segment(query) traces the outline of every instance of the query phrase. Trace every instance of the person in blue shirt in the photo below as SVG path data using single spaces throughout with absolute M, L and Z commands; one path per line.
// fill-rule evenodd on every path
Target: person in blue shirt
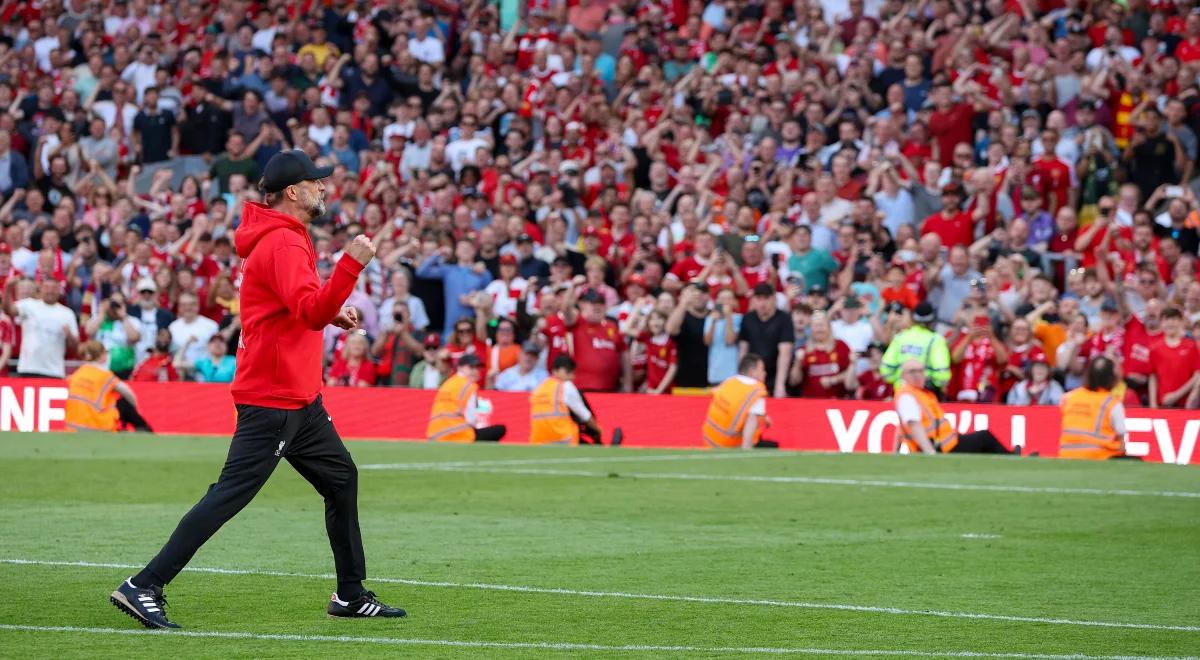
M 708 362 L 708 381 L 710 385 L 717 386 L 737 373 L 738 357 L 739 349 L 737 339 L 741 327 L 742 315 L 737 313 L 737 301 L 735 292 L 730 289 L 723 289 L 717 296 L 716 307 L 705 320 L 704 331 L 704 342 L 709 347 Z
M 207 354 L 195 362 L 194 366 L 197 381 L 213 383 L 229 383 L 233 381 L 236 368 L 236 362 L 235 357 L 228 355 L 227 340 L 219 333 L 213 335 L 209 340 L 207 348 Z
M 418 267 L 415 273 L 418 278 L 437 279 L 443 281 L 445 316 L 442 338 L 447 341 L 456 322 L 465 317 L 473 317 L 472 294 L 483 289 L 493 278 L 483 262 L 476 260 L 477 252 L 474 242 L 468 238 L 459 238 L 454 247 L 454 261 L 449 261 L 445 252 L 446 248 L 429 256 Z

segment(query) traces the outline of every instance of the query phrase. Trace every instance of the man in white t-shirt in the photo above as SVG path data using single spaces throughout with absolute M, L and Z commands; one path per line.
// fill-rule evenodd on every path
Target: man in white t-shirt
M 219 331 L 218 325 L 215 321 L 199 315 L 199 300 L 194 294 L 186 293 L 179 296 L 178 304 L 180 316 L 168 326 L 172 337 L 172 351 L 177 354 L 183 350 L 183 364 L 190 367 L 207 354 L 207 345 L 210 338 Z
M 27 298 L 16 301 L 9 310 L 22 330 L 22 339 L 17 371 L 20 376 L 65 377 L 65 356 L 69 348 L 75 346 L 79 339 L 78 323 L 73 311 L 58 302 L 62 294 L 60 282 L 48 277 L 40 285 L 40 298 Z
M 458 139 L 451 142 L 445 147 L 445 154 L 456 174 L 467 164 L 474 164 L 477 150 L 483 147 L 490 147 L 490 143 L 477 134 L 478 120 L 474 115 L 464 115 L 459 122 L 460 134 Z
M 432 20 L 428 18 L 419 18 L 416 25 L 416 34 L 408 41 L 408 51 L 416 59 L 422 62 L 434 65 L 441 64 L 445 59 L 445 47 L 441 40 L 434 34 Z
M 874 330 L 871 324 L 863 315 L 863 304 L 856 296 L 848 296 L 843 303 L 840 318 L 831 322 L 830 326 L 834 338 L 846 344 L 854 354 L 860 356 L 860 372 L 865 366 L 867 348 L 874 339 Z

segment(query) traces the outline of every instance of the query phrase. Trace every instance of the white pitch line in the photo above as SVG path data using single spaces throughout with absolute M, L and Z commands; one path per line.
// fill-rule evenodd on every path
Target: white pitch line
M 1200 632 L 1200 626 L 1084 620 L 1075 619 L 899 608 L 894 607 L 761 599 L 655 594 L 629 592 L 584 590 L 485 583 L 464 583 L 381 577 L 369 577 L 374 582 L 424 587 L 464 589 L 589 597 L 751 606 L 761 606 L 920 616 L 961 619 L 1128 629 L 1139 629 L 1184 632 Z M 227 575 L 246 575 L 293 578 L 336 580 L 336 575 L 203 567 L 186 567 L 187 572 Z M 141 569 L 142 565 L 133 564 L 74 561 L 50 561 L 10 558 L 0 560 L 0 564 L 94 568 Z
M 360 470 L 365 469 L 370 470 L 475 467 L 568 464 L 615 463 L 636 462 L 747 459 L 777 459 L 790 454 L 782 453 L 731 453 L 694 451 L 687 453 L 665 454 L 650 454 L 642 456 L 585 456 L 533 459 L 508 459 L 461 461 L 441 461 L 371 464 L 358 465 Z
M 695 473 L 663 473 L 621 472 L 617 476 L 640 479 L 749 482 L 867 487 L 930 489 L 941 490 L 998 492 L 1005 493 L 1097 495 L 1106 496 L 1140 496 L 1200 499 L 1200 492 L 1186 491 L 1153 491 L 1126 489 L 1110 489 L 977 484 L 900 481 L 793 476 L 699 474 Z M 563 470 L 532 468 L 508 468 L 460 467 L 435 463 L 395 464 L 393 469 L 419 471 L 440 471 L 451 472 L 610 478 L 613 473 L 578 470 Z
M 442 647 L 574 651 L 720 653 L 789 655 L 935 657 L 998 658 L 1025 660 L 1196 660 L 1185 657 L 1114 655 L 1050 654 L 961 651 L 933 651 L 878 649 L 836 649 L 777 647 L 710 647 L 675 645 L 655 645 L 635 644 L 617 645 L 559 642 L 512 642 L 351 636 L 347 635 L 309 635 L 211 631 L 126 629 L 91 627 L 26 625 L 20 624 L 0 624 L 0 630 L 23 632 L 48 632 L 202 638 L 388 645 L 407 646 L 438 646 Z

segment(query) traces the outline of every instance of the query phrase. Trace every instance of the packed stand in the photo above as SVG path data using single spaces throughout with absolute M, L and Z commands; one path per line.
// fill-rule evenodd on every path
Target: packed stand
M 321 275 L 327 278 L 347 241 L 359 233 L 386 238 L 349 301 L 359 312 L 359 329 L 326 329 L 328 385 L 434 388 L 464 353 L 480 356 L 481 386 L 530 392 L 559 353 L 576 357 L 580 390 L 666 393 L 720 384 L 748 350 L 764 357 L 772 396 L 890 398 L 900 355 L 924 355 L 931 382 L 948 399 L 1051 405 L 1079 382 L 1088 358 L 1107 353 L 1121 362 L 1130 402 L 1179 407 L 1200 405 L 1200 284 L 1197 277 L 1200 215 L 1194 179 L 1200 119 L 1200 14 L 1194 1 L 1065 3 L 1060 0 L 745 2 L 568 1 L 291 3 L 71 1 L 6 4 L 0 41 L 0 259 L 6 315 L 0 319 L 0 364 L 22 375 L 62 377 L 86 339 L 102 341 L 115 374 L 136 381 L 231 381 L 238 349 L 240 264 L 234 248 L 243 202 L 261 199 L 255 185 L 266 159 L 283 149 L 300 149 L 336 170 L 327 183 L 327 214 L 310 227 Z M 929 351 L 944 342 L 945 364 Z

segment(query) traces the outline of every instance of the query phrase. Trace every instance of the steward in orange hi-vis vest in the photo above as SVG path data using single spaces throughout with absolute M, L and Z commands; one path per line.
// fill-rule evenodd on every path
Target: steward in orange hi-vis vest
M 81 366 L 67 378 L 68 398 L 65 407 L 65 422 L 67 429 L 75 431 L 83 430 L 116 431 L 120 429 L 120 416 L 116 405 L 121 396 L 115 387 L 120 381 L 111 371 L 95 364 L 88 363 Z
M 895 446 L 896 453 L 906 447 L 911 453 L 935 454 L 952 453 L 983 453 L 1006 454 L 1020 453 L 1008 449 L 988 429 L 959 434 L 947 420 L 935 395 L 925 389 L 926 371 L 924 363 L 910 358 L 902 364 L 895 400 L 898 423 Z
M 714 390 L 703 427 L 703 437 L 710 447 L 738 448 L 743 446 L 743 434 L 746 423 L 756 403 L 765 401 L 767 394 L 764 383 L 735 375 L 726 380 Z M 761 425 L 756 431 L 754 441 L 761 439 Z
M 468 380 L 459 373 L 455 373 L 441 385 L 435 396 L 426 433 L 427 438 L 431 441 L 452 442 L 474 442 L 474 428 L 466 420 L 466 407 L 474 399 L 479 387 L 474 381 Z
M 481 361 L 477 355 L 469 353 L 459 357 L 456 372 L 443 383 L 435 394 L 426 433 L 427 439 L 431 441 L 467 443 L 477 441 L 499 441 L 507 433 L 504 425 L 497 425 L 475 428 L 475 412 Z
M 531 414 L 530 437 L 530 444 L 551 444 L 578 445 L 580 434 L 579 424 L 571 417 L 571 412 L 565 401 L 565 389 L 568 382 L 551 376 L 534 390 L 530 397 Z
M 1113 407 L 1120 402 L 1112 392 L 1105 390 L 1094 391 L 1084 388 L 1078 388 L 1065 394 L 1061 403 L 1062 417 L 1059 457 L 1066 458 L 1103 460 L 1123 455 L 1123 441 L 1114 427 L 1112 416 Z
M 959 440 L 959 436 L 946 420 L 936 396 L 924 389 L 914 387 L 906 383 L 901 383 L 896 393 L 896 399 L 903 395 L 910 395 L 915 398 L 920 408 L 921 417 L 920 424 L 925 430 L 926 437 L 938 452 L 945 453 L 953 451 Z M 921 448 L 907 424 L 900 424 L 897 435 L 913 453 L 921 453 Z

